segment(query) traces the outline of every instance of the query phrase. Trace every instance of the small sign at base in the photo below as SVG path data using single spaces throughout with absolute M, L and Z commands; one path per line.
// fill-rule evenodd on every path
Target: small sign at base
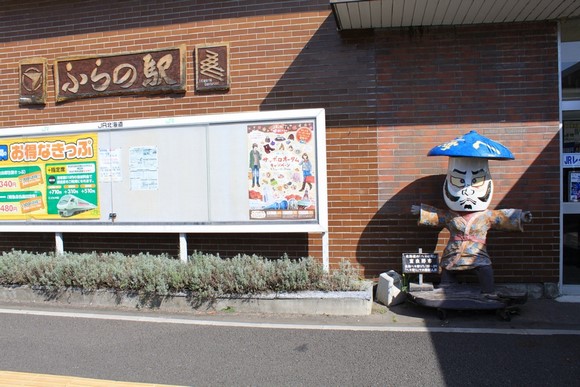
M 438 253 L 423 253 L 419 252 L 417 253 L 402 253 L 402 263 L 403 273 L 438 273 Z

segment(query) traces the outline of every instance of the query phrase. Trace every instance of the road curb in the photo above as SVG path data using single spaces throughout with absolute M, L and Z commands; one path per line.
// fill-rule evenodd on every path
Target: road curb
M 362 316 L 371 314 L 373 303 L 373 289 L 372 282 L 363 283 L 362 290 L 329 292 L 319 291 L 308 291 L 292 293 L 276 292 L 256 294 L 245 296 L 232 296 L 220 297 L 210 300 L 199 300 L 186 293 L 181 293 L 162 296 L 153 294 L 134 292 L 107 290 L 88 291 L 80 289 L 71 288 L 52 290 L 40 287 L 18 286 L 6 286 L 0 287 L 0 302 L 35 304 L 40 305 L 48 304 L 81 307 L 91 307 L 165 311 L 169 313 L 178 312 L 191 312 L 228 311 L 246 313 L 321 315 L 346 316 Z

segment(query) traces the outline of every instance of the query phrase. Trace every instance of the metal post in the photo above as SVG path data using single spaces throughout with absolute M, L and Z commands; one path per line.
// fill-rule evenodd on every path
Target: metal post
M 55 235 L 55 251 L 57 255 L 61 255 L 64 254 L 64 247 L 63 236 L 61 232 L 56 232 Z
M 329 272 L 329 239 L 328 232 L 323 232 L 322 235 L 322 251 L 323 265 L 323 269 L 325 272 Z
M 420 286 L 423 285 L 423 275 L 421 272 L 419 275 L 419 284 Z M 418 251 L 419 254 L 422 254 L 422 248 L 419 248 Z
M 187 263 L 188 258 L 187 253 L 187 234 L 185 233 L 180 233 L 179 236 L 179 248 L 180 254 L 179 252 L 180 259 L 182 262 Z

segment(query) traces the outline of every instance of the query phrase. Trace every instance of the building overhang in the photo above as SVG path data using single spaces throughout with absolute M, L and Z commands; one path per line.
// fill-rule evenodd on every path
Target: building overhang
M 339 30 L 407 27 L 482 24 L 556 20 L 576 17 L 580 17 L 580 0 L 329 0 Z

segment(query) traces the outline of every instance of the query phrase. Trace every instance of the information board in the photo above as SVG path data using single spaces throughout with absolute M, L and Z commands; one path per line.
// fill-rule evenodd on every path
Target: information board
M 403 273 L 438 273 L 438 253 L 402 253 L 402 263 Z
M 3 129 L 0 133 L 0 229 L 15 231 L 90 231 L 245 232 L 261 231 L 276 232 L 325 232 L 327 228 L 327 205 L 324 110 L 320 109 L 299 110 L 104 122 Z

